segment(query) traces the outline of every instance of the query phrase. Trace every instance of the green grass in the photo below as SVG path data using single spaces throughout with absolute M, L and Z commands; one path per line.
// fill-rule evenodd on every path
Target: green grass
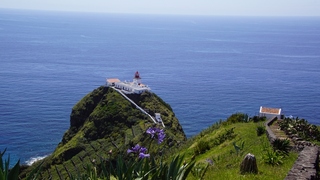
M 144 93 L 141 95 L 131 95 L 134 100 L 143 108 L 148 110 L 150 114 L 160 112 L 165 126 L 166 141 L 159 146 L 155 141 L 150 148 L 151 141 L 149 136 L 145 134 L 146 129 L 153 124 L 147 117 L 133 106 L 119 94 L 113 90 L 100 87 L 89 94 L 75 105 L 71 114 L 71 124 L 75 124 L 67 132 L 63 138 L 63 143 L 59 144 L 54 153 L 44 160 L 42 175 L 43 179 L 48 179 L 51 173 L 53 179 L 59 179 L 56 168 L 65 179 L 69 177 L 64 167 L 66 166 L 73 175 L 77 174 L 75 169 L 78 169 L 81 174 L 85 173 L 85 166 L 93 164 L 92 160 L 95 159 L 99 165 L 100 158 L 115 160 L 119 154 L 126 156 L 126 150 L 133 145 L 138 143 L 143 146 L 148 146 L 148 152 L 159 161 L 160 158 L 169 163 L 176 155 L 184 155 L 186 163 L 194 159 L 198 167 L 202 166 L 206 167 L 207 159 L 211 159 L 214 163 L 208 167 L 203 179 L 284 179 L 297 157 L 297 153 L 291 153 L 283 160 L 283 164 L 276 166 L 265 164 L 263 157 L 267 149 L 272 149 L 266 135 L 258 136 L 256 131 L 258 124 L 253 122 L 245 123 L 248 119 L 246 115 L 239 113 L 232 115 L 228 120 L 218 122 L 187 141 L 180 124 L 172 111 L 170 106 L 153 93 Z M 240 175 L 240 164 L 244 157 L 248 152 L 256 156 L 259 173 L 254 175 L 250 174 Z M 196 179 L 200 178 L 189 174 L 188 179 Z M 35 167 L 31 166 L 26 172 L 27 173 Z M 107 153 L 112 149 L 112 154 Z M 75 162 L 76 166 L 71 162 Z
M 165 151 L 164 160 L 168 162 L 174 157 L 179 154 L 184 155 L 186 163 L 194 159 L 196 163 L 195 167 L 206 167 L 208 158 L 213 161 L 213 165 L 209 165 L 202 179 L 253 179 L 255 180 L 284 179 L 297 158 L 298 154 L 291 152 L 283 160 L 283 164 L 277 166 L 273 166 L 265 163 L 263 157 L 267 150 L 271 150 L 272 148 L 265 134 L 257 137 L 256 128 L 258 124 L 253 122 L 245 123 L 238 122 L 233 124 L 227 123 L 218 123 L 201 132 L 196 136 L 190 139 L 178 149 L 166 149 Z M 91 143 L 91 145 L 85 145 L 85 151 L 81 151 L 78 155 L 78 157 L 72 157 L 73 161 L 76 162 L 78 170 L 83 174 L 85 171 L 84 166 L 91 164 L 91 160 L 94 159 L 99 160 L 98 154 L 105 158 L 109 149 L 114 149 L 114 147 L 107 145 L 106 140 L 101 140 Z M 240 165 L 244 157 L 248 153 L 255 155 L 258 167 L 258 174 L 240 174 Z M 53 178 L 59 178 L 55 168 L 56 167 L 64 178 L 69 177 L 61 164 L 49 167 L 49 170 L 53 176 Z M 77 173 L 75 168 L 70 161 L 68 161 L 63 164 L 68 167 L 70 172 L 75 176 Z M 140 129 L 144 127 L 143 123 L 140 123 L 133 127 L 135 132 L 142 133 Z M 207 144 L 201 153 L 195 153 L 195 149 L 200 145 Z M 199 176 L 195 177 L 191 172 L 186 179 L 192 180 L 199 179 Z M 132 136 L 132 132 L 129 128 L 125 134 Z M 44 172 L 43 176 L 48 178 L 47 172 Z M 120 145 L 123 141 L 115 142 Z M 239 147 L 238 151 L 236 151 L 235 146 Z M 94 150 L 98 148 L 98 152 Z M 83 157 L 80 161 L 79 157 Z
M 76 170 L 71 160 L 75 162 L 81 174 L 86 172 L 84 166 L 94 164 L 90 161 L 93 159 L 97 160 L 99 165 L 100 156 L 104 159 L 108 158 L 112 160 L 116 159 L 117 155 L 122 155 L 126 156 L 127 149 L 138 143 L 143 146 L 150 145 L 149 135 L 145 134 L 146 129 L 153 125 L 148 116 L 141 112 L 134 106 L 117 92 L 110 88 L 100 87 L 88 94 L 74 106 L 70 117 L 71 127 L 66 132 L 62 139 L 62 141 L 51 155 L 44 159 L 44 163 L 41 172 L 43 179 L 48 179 L 51 173 L 53 179 L 59 179 L 56 168 L 64 178 L 68 178 L 65 165 L 71 174 L 76 174 Z M 186 139 L 180 124 L 172 111 L 170 106 L 153 93 L 144 93 L 140 95 L 131 95 L 130 97 L 134 100 L 143 108 L 149 110 L 151 114 L 157 112 L 161 113 L 163 120 L 166 125 L 165 131 L 168 138 L 159 146 L 155 141 L 149 150 L 156 157 L 159 149 L 169 149 L 173 146 Z M 22 178 L 32 170 L 36 166 L 34 165 L 24 170 L 21 174 Z M 107 153 L 112 149 L 112 154 Z
M 241 123 L 229 124 L 225 123 L 221 124 L 216 124 L 205 130 L 198 135 L 190 139 L 182 146 L 178 149 L 167 149 L 164 160 L 168 162 L 178 154 L 184 155 L 186 163 L 194 159 L 196 163 L 195 167 L 204 167 L 208 164 L 207 159 L 213 160 L 213 165 L 209 165 L 202 179 L 253 179 L 255 180 L 284 179 L 291 168 L 297 157 L 297 153 L 290 153 L 285 158 L 280 166 L 273 166 L 265 163 L 263 157 L 267 149 L 272 149 L 266 135 L 257 136 L 256 131 L 257 124 L 252 122 L 248 123 Z M 84 166 L 92 164 L 91 159 L 99 160 L 98 154 L 105 158 L 109 149 L 115 149 L 107 145 L 106 139 L 93 142 L 90 146 L 85 144 L 85 151 L 80 152 L 77 157 L 73 157 L 72 159 L 76 164 L 77 168 L 81 173 L 85 172 Z M 240 164 L 244 157 L 248 153 L 254 154 L 257 160 L 258 170 L 258 174 L 240 174 Z M 58 164 L 49 168 L 50 174 L 55 178 L 59 178 L 55 168 L 56 166 L 64 178 L 69 177 L 62 164 Z M 76 169 L 70 161 L 68 161 L 63 163 L 73 175 L 77 174 Z M 200 153 L 195 154 L 195 148 L 203 143 L 207 144 L 206 148 Z M 199 179 L 200 176 L 196 177 L 190 173 L 187 178 L 190 180 Z M 138 131 L 140 124 L 132 128 Z M 48 177 L 47 172 L 43 172 L 43 177 Z M 234 145 L 240 146 L 237 152 Z M 128 129 L 127 134 L 133 133 Z M 118 145 L 124 142 L 116 142 Z M 217 139 L 221 139 L 218 144 Z
M 187 148 L 183 148 L 178 152 L 181 154 L 185 154 L 186 159 L 191 159 L 194 154 L 194 148 L 196 148 L 198 142 L 203 141 L 208 143 L 210 147 L 206 152 L 195 157 L 196 163 L 199 164 L 207 164 L 206 159 L 211 159 L 214 163 L 208 167 L 204 179 L 262 179 L 284 179 L 294 163 L 298 155 L 297 153 L 289 153 L 289 156 L 285 157 L 283 164 L 279 166 L 272 166 L 264 163 L 263 156 L 266 152 L 266 149 L 272 148 L 266 136 L 267 135 L 257 136 L 256 131 L 257 123 L 249 122 L 251 123 L 239 123 L 226 125 L 222 125 L 219 129 L 214 130 L 210 132 L 210 130 L 204 130 L 210 133 L 200 134 L 190 140 Z M 255 155 L 258 167 L 258 174 L 250 174 L 240 175 L 240 165 L 244 157 L 248 153 Z M 226 140 L 220 145 L 214 145 L 213 141 L 227 130 L 233 128 L 234 128 L 234 137 Z M 234 142 L 237 146 L 243 143 L 243 149 L 237 153 L 233 145 Z M 192 180 L 197 178 L 190 174 L 187 178 Z

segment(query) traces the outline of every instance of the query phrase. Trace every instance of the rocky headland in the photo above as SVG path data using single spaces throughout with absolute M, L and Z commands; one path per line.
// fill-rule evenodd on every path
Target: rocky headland
M 77 103 L 72 109 L 70 117 L 70 127 L 63 136 L 61 141 L 52 154 L 44 159 L 41 172 L 41 178 L 46 179 L 70 176 L 70 174 L 78 174 L 85 171 L 87 164 L 98 164 L 102 160 L 107 158 L 112 161 L 120 154 L 126 154 L 128 148 L 132 147 L 137 144 L 147 146 L 151 143 L 149 134 L 145 131 L 151 127 L 157 127 L 163 129 L 166 135 L 164 142 L 150 147 L 149 152 L 157 155 L 164 150 L 178 145 L 187 139 L 180 124 L 169 104 L 165 103 L 162 99 L 152 92 L 145 92 L 141 94 L 128 94 L 127 96 L 140 107 L 154 117 L 156 112 L 161 114 L 162 123 L 155 123 L 145 114 L 138 109 L 118 92 L 111 87 L 101 86 L 88 94 Z M 40 163 L 39 161 L 31 166 L 24 169 L 19 177 L 23 177 Z

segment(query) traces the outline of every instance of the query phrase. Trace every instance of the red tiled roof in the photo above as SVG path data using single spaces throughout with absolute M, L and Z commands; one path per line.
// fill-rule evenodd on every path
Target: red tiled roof
M 109 83 L 113 83 L 120 82 L 120 80 L 116 78 L 113 78 L 105 80 Z
M 276 114 L 280 114 L 281 112 L 281 108 L 273 108 L 265 107 L 261 107 L 260 109 L 260 113 L 265 113 Z

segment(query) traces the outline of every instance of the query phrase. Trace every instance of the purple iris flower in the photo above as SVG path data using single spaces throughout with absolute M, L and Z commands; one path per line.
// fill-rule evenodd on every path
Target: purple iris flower
M 153 138 L 155 134 L 156 134 L 159 129 L 154 127 L 151 127 L 147 129 L 146 133 L 150 134 L 151 136 L 151 138 Z
M 145 153 L 147 150 L 147 148 L 143 147 L 141 147 L 139 152 L 141 153 Z
M 139 152 L 139 158 L 146 158 L 150 157 L 150 154 L 146 154 L 141 152 L 140 154 Z
M 130 149 L 128 149 L 127 152 L 128 155 L 129 153 L 134 152 Z
M 163 141 L 165 137 L 164 130 L 163 132 L 162 128 L 158 134 L 158 144 L 161 144 Z
M 150 157 L 150 154 L 146 154 L 147 150 L 147 148 L 143 147 L 138 144 L 136 145 L 130 149 L 127 150 L 128 155 L 130 153 L 134 153 L 139 154 L 139 158 L 143 158 Z
M 151 138 L 154 138 L 156 136 L 158 140 L 158 144 L 162 143 L 165 137 L 165 134 L 163 129 L 155 128 L 157 127 L 151 127 L 147 129 L 146 133 L 151 135 Z
M 128 154 L 132 152 L 134 153 L 138 153 L 141 148 L 142 147 L 138 144 L 136 145 L 130 149 L 127 150 L 127 152 Z

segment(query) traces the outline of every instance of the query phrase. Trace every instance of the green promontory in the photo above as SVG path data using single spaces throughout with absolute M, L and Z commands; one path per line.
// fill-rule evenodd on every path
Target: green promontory
M 88 94 L 73 107 L 70 117 L 70 127 L 65 133 L 61 141 L 52 154 L 44 159 L 40 176 L 44 179 L 54 178 L 52 179 L 66 178 L 73 174 L 76 175 L 85 171 L 87 165 L 100 163 L 100 159 L 114 159 L 120 154 L 126 154 L 127 149 L 137 144 L 149 147 L 150 141 L 149 134 L 145 133 L 149 127 L 156 126 L 162 128 L 161 124 L 155 124 L 147 115 L 143 113 L 116 91 L 111 88 L 101 86 Z M 152 116 L 156 113 L 161 113 L 161 117 L 165 126 L 164 130 L 166 135 L 164 142 L 160 145 L 153 145 L 149 151 L 155 155 L 162 150 L 179 145 L 181 142 L 186 141 L 186 137 L 180 124 L 170 106 L 155 94 L 150 92 L 145 92 L 141 94 L 131 94 L 127 96 Z M 39 162 L 27 168 L 20 175 L 22 178 L 38 165 Z

